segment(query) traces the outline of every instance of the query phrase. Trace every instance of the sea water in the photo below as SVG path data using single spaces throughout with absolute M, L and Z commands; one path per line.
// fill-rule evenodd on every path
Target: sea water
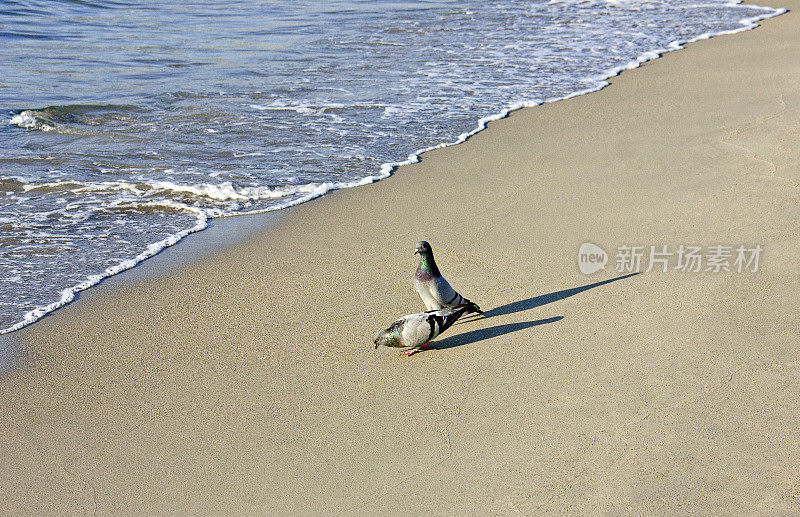
M 369 183 L 389 175 L 397 164 L 415 160 L 421 150 L 462 141 L 489 121 L 518 108 L 600 89 L 609 77 L 689 41 L 754 27 L 754 21 L 778 14 L 778 10 L 719 1 L 676 0 L 328 1 L 224 1 L 10 0 L 0 4 L 0 332 L 17 329 L 71 300 L 75 293 L 141 261 L 207 225 L 209 219 L 285 208 L 320 196 L 331 190 Z

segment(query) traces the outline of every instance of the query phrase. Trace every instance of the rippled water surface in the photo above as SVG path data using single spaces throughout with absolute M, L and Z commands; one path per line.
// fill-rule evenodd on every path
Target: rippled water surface
M 775 10 L 717 2 L 657 1 L 468 1 L 395 2 L 378 0 L 314 2 L 62 1 L 6 1 L 0 7 L 0 329 L 15 328 L 70 300 L 74 292 L 139 261 L 190 232 L 204 228 L 208 218 L 276 209 L 317 197 L 331 189 L 371 182 L 389 173 L 391 163 L 403 161 L 420 149 L 452 141 L 476 128 L 480 120 L 512 108 L 598 88 L 607 76 L 697 36 L 747 28 L 745 21 L 775 14 Z

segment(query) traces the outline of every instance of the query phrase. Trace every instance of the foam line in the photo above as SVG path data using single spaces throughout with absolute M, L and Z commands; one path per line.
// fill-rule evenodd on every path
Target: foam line
M 298 200 L 261 210 L 232 214 L 225 214 L 225 216 L 255 214 L 277 210 L 302 203 L 323 195 L 330 191 L 373 183 L 390 176 L 398 167 L 419 162 L 423 153 L 433 150 L 461 144 L 474 135 L 486 129 L 488 123 L 505 118 L 515 111 L 525 108 L 572 98 L 601 90 L 610 84 L 607 80 L 618 75 L 623 71 L 637 68 L 647 62 L 662 56 L 666 53 L 684 48 L 686 44 L 717 36 L 737 33 L 758 27 L 758 21 L 787 13 L 785 8 L 771 8 L 747 4 L 742 4 L 737 0 L 724 5 L 731 7 L 738 7 L 744 9 L 771 9 L 772 12 L 743 19 L 739 21 L 741 28 L 711 33 L 705 33 L 690 39 L 672 41 L 666 47 L 645 52 L 625 65 L 613 68 L 590 79 L 596 82 L 594 86 L 562 96 L 546 99 L 542 101 L 522 102 L 511 105 L 492 115 L 479 119 L 476 128 L 471 131 L 463 133 L 455 140 L 416 150 L 404 161 L 382 163 L 379 174 L 369 176 L 353 182 L 324 183 L 317 188 L 314 195 L 308 195 Z M 718 6 L 694 5 L 690 7 L 720 7 Z
M 26 313 L 21 321 L 5 329 L 0 329 L 0 334 L 12 332 L 27 326 L 43 317 L 49 313 L 73 301 L 78 293 L 87 289 L 99 283 L 103 280 L 135 266 L 145 260 L 155 255 L 164 249 L 175 244 L 188 235 L 202 230 L 208 227 L 208 217 L 203 210 L 169 201 L 150 203 L 150 206 L 161 206 L 186 210 L 195 213 L 197 217 L 195 226 L 172 235 L 158 242 L 150 244 L 140 253 L 132 259 L 127 259 L 106 269 L 102 273 L 88 276 L 85 280 L 71 287 L 61 291 L 60 299 L 50 304 L 38 307 Z

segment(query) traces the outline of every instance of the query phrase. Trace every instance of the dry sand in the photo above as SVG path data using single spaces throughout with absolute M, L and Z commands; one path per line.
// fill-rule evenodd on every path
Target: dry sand
M 16 366 L 0 376 L 0 515 L 97 514 L 347 515 L 634 514 L 784 515 L 800 513 L 800 238 L 800 14 L 789 12 L 752 31 L 696 43 L 621 76 L 600 92 L 513 113 L 462 145 L 432 152 L 378 184 L 339 192 L 287 211 L 277 226 L 189 265 L 151 279 L 105 285 L 20 333 L 6 352 Z M 401 359 L 396 349 L 373 350 L 369 338 L 397 317 L 422 308 L 411 285 L 416 241 L 431 241 L 440 266 L 456 288 L 488 310 L 488 317 L 458 323 L 427 352 Z M 612 281 L 615 249 L 622 245 L 762 245 L 758 273 L 649 272 Z M 577 249 L 587 240 L 613 254 L 607 270 L 588 277 L 577 270 Z M 779 6 L 800 9 L 798 0 L 785 0 Z

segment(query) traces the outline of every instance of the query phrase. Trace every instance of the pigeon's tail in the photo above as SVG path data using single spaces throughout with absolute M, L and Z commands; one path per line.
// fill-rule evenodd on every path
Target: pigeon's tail
M 464 301 L 462 305 L 465 305 L 467 310 L 466 309 L 465 314 L 476 313 L 483 315 L 484 315 L 484 313 L 477 304 L 474 303 L 467 299 L 464 299 Z
M 459 316 L 474 313 L 478 313 L 483 314 L 478 305 L 468 300 L 464 299 L 464 302 L 460 304 L 453 308 Z
M 443 319 L 440 319 L 439 328 L 435 335 L 439 335 L 451 326 L 457 320 L 463 315 L 469 312 L 469 310 L 475 305 L 470 302 L 465 302 L 451 309 L 447 309 L 438 311 L 432 311 L 431 314 L 443 314 Z M 442 316 L 436 316 L 433 318 L 442 318 Z M 433 332 L 433 324 L 432 326 L 432 334 Z

